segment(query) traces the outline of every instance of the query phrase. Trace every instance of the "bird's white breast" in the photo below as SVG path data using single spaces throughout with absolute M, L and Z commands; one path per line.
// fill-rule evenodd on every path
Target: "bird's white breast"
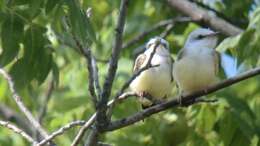
M 171 61 L 169 56 L 164 57 L 157 54 L 154 54 L 153 58 L 151 62 L 152 65 L 159 65 L 158 67 L 154 67 L 147 70 L 143 72 L 131 83 L 130 87 L 136 92 L 146 92 L 148 93 L 155 98 L 162 98 L 170 94 L 173 85 L 171 81 L 171 65 L 170 61 Z M 149 58 L 148 56 L 147 59 Z
M 189 54 L 187 54 L 182 58 L 179 60 L 175 62 L 173 71 L 174 77 L 180 88 L 184 93 L 190 93 L 204 88 L 210 85 L 216 81 L 217 81 L 217 78 L 215 74 L 215 66 L 213 52 L 211 52 L 215 50 L 209 49 L 197 49 L 196 51 L 190 50 Z

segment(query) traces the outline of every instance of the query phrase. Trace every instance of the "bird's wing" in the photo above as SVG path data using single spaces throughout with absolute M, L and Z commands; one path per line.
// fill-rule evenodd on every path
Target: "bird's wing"
M 214 62 L 215 74 L 216 76 L 219 72 L 220 64 L 220 56 L 219 52 L 218 52 L 214 50 L 213 54 L 214 52 Z
M 141 67 L 145 61 L 146 59 L 146 55 L 145 54 L 141 54 L 136 58 L 133 70 L 133 72 L 136 72 L 140 70 L 141 68 Z
M 178 53 L 177 56 L 177 60 L 183 59 L 181 58 L 184 56 L 185 52 L 184 50 L 186 49 L 182 48 Z

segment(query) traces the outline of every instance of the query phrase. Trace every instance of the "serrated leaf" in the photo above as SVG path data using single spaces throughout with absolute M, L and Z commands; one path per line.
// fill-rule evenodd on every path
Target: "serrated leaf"
M 1 29 L 1 39 L 3 52 L 2 53 L 0 56 L 0 65 L 2 65 L 3 66 L 12 61 L 17 54 L 19 50 L 19 44 L 22 38 L 23 33 L 23 29 L 24 25 L 22 20 L 21 20 L 17 17 L 13 15 L 8 16 L 6 19 L 3 23 Z

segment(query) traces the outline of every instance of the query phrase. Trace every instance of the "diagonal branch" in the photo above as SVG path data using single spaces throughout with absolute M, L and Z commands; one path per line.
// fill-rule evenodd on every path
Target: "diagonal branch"
M 44 99 L 42 106 L 39 110 L 38 119 L 39 123 L 42 123 L 42 121 L 45 115 L 46 115 L 47 109 L 48 104 L 54 89 L 54 80 L 53 78 L 50 82 L 45 96 Z
M 127 48 L 133 45 L 142 39 L 146 36 L 153 32 L 165 27 L 167 27 L 169 25 L 174 25 L 175 23 L 182 22 L 189 22 L 192 20 L 188 17 L 176 17 L 176 18 L 165 20 L 163 20 L 157 23 L 149 29 L 144 31 L 123 45 L 123 48 Z
M 7 128 L 20 135 L 30 142 L 31 144 L 32 142 L 32 146 L 33 145 L 37 143 L 38 142 L 34 141 L 35 140 L 24 131 L 12 124 L 6 121 L 4 121 L 0 120 L 0 126 L 6 127 Z
M 168 101 L 151 107 L 137 113 L 131 116 L 113 122 L 103 131 L 111 131 L 125 127 L 135 123 L 148 117 L 152 115 L 168 109 L 171 108 L 176 107 L 180 105 L 179 97 L 174 97 L 173 100 Z M 260 67 L 257 67 L 234 77 L 227 79 L 217 84 L 213 85 L 208 88 L 198 91 L 188 95 L 182 97 L 182 103 L 189 103 L 189 102 L 197 99 L 198 97 L 203 96 L 235 84 L 247 79 L 255 76 L 260 74 Z
M 69 123 L 57 130 L 52 133 L 51 135 L 44 139 L 35 146 L 41 146 L 45 145 L 45 144 L 53 139 L 58 136 L 62 134 L 73 127 L 82 125 L 86 122 L 84 121 L 74 121 L 70 123 Z
M 31 125 L 32 124 L 28 123 L 27 119 L 26 119 L 20 115 L 20 114 L 16 112 L 8 106 L 4 105 L 5 104 L 0 104 L 0 113 L 1 119 L 2 117 L 5 121 L 9 121 L 13 123 L 14 123 L 28 134 L 32 136 L 34 131 L 34 130 Z
M 217 31 L 219 31 L 226 35 L 231 36 L 236 35 L 242 32 L 243 30 L 229 23 L 221 18 L 218 17 L 209 13 L 209 11 L 205 10 L 205 9 L 198 6 L 196 4 L 186 0 L 168 0 L 169 5 L 175 10 L 176 9 L 182 13 L 192 18 L 192 20 L 193 20 L 202 25 L 205 24 L 213 29 Z
M 41 134 L 41 136 L 45 138 L 48 137 L 48 133 L 44 130 L 40 124 L 32 114 L 27 108 L 24 104 L 21 99 L 22 99 L 18 94 L 16 90 L 15 91 L 15 86 L 13 81 L 11 77 L 4 69 L 0 68 L 0 74 L 4 75 L 3 76 L 7 81 L 12 94 L 12 97 L 18 106 L 20 110 L 26 117 L 35 129 L 36 130 Z
M 137 38 L 139 39 L 135 39 L 134 37 L 135 42 L 131 42 L 133 43 L 131 44 L 129 44 L 129 46 L 135 43 L 136 43 L 142 39 L 147 35 L 157 30 L 157 28 L 160 29 L 156 26 L 160 26 L 165 27 L 165 29 L 159 36 L 163 38 L 165 38 L 169 35 L 171 31 L 174 27 L 176 23 L 187 22 L 193 22 L 191 18 L 187 17 L 178 17 L 174 18 L 170 20 L 164 20 L 158 23 L 155 26 L 151 27 L 155 29 L 150 29 L 146 31 L 145 31 L 135 38 Z M 141 45 L 134 49 L 133 53 L 132 53 L 135 57 L 141 53 L 144 52 L 145 48 L 145 44 Z M 164 23 L 166 24 L 167 22 L 167 25 L 161 25 L 159 24 L 164 24 Z M 127 42 L 126 46 L 128 44 Z M 138 38 L 139 36 L 140 38 Z M 130 41 L 128 42 L 130 43 Z M 141 36 L 143 37 L 140 37 Z

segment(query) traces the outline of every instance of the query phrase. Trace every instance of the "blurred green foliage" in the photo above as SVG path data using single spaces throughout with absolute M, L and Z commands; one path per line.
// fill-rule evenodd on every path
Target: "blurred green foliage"
M 82 0 L 78 1 L 70 0 L 0 0 L 0 65 L 8 70 L 14 79 L 15 84 L 25 103 L 35 116 L 39 115 L 39 110 L 43 105 L 47 90 L 51 80 L 55 80 L 55 88 L 48 106 L 48 110 L 42 125 L 49 131 L 53 131 L 71 121 L 81 119 L 87 119 L 94 111 L 88 91 L 88 79 L 85 59 L 79 52 L 72 37 L 76 37 L 84 47 L 90 47 L 98 61 L 99 75 L 102 84 L 107 70 L 107 64 L 101 60 L 109 60 L 114 38 L 116 22 L 120 1 L 112 0 Z M 143 146 L 147 145 L 154 146 L 260 146 L 260 77 L 255 77 L 213 94 L 208 97 L 218 98 L 219 102 L 212 104 L 200 104 L 185 108 L 177 108 L 162 112 L 133 125 L 108 134 L 102 137 L 103 140 L 116 146 Z M 229 18 L 244 22 L 241 26 L 246 31 L 239 35 L 225 39 L 217 50 L 230 54 L 236 58 L 241 72 L 259 65 L 260 43 L 260 7 L 256 7 L 258 2 L 250 0 L 239 1 L 231 0 L 214 0 L 210 1 L 203 0 L 204 3 L 221 12 Z M 130 1 L 124 36 L 124 43 L 161 21 L 181 15 L 177 11 L 173 10 L 162 0 L 139 0 L 137 1 Z M 160 29 L 151 33 L 134 45 L 122 51 L 118 70 L 112 91 L 113 95 L 131 75 L 133 60 L 133 53 L 136 48 L 146 42 L 149 38 L 160 34 L 164 29 Z M 198 26 L 192 23 L 181 23 L 176 25 L 166 39 L 170 42 L 172 56 L 174 57 L 183 44 L 189 32 Z M 141 110 L 140 105 L 132 98 L 119 105 L 114 110 L 113 119 L 122 118 Z M 11 146 L 24 146 L 29 144 L 18 135 L 4 128 L 0 128 L 0 145 Z M 9 106 L 16 111 L 18 110 L 14 102 L 10 97 L 10 91 L 5 80 L 0 77 L 0 102 Z M 58 145 L 70 145 L 78 129 L 74 128 L 54 140 Z M 85 17 L 87 8 L 92 8 L 92 14 L 90 18 Z

